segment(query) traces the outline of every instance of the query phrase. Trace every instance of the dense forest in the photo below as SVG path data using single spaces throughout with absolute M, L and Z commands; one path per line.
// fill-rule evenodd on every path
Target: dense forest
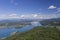
M 29 31 L 27 31 L 23 33 L 19 33 L 10 37 L 9 37 L 3 40 L 60 40 L 60 30 L 57 29 L 56 26 L 52 28 L 50 27 L 44 27 L 38 26 L 40 27 L 35 27 L 35 28 Z

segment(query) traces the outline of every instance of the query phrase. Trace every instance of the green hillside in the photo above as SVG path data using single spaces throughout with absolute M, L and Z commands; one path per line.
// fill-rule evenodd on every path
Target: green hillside
M 48 27 L 44 28 L 45 27 L 37 27 L 29 31 L 22 33 L 17 34 L 12 36 L 5 39 L 3 40 L 60 40 L 60 32 L 57 28 L 56 30 L 56 27 L 52 28 Z

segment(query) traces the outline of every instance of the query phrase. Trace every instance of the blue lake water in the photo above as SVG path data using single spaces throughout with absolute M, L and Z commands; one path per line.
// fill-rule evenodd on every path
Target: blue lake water
M 0 38 L 11 36 L 12 33 L 17 31 L 20 32 L 24 32 L 28 30 L 30 30 L 37 26 L 38 25 L 27 25 L 22 28 L 17 28 L 19 29 L 13 28 L 0 28 Z

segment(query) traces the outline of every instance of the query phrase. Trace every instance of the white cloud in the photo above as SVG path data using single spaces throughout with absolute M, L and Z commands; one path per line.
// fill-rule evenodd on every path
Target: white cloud
M 57 14 L 48 14 L 50 15 L 42 14 L 29 14 L 25 15 L 27 14 L 23 15 L 13 14 L 1 14 L 0 17 L 0 19 L 45 19 L 56 18 L 60 17 L 60 14 L 55 15 Z
M 33 17 L 37 17 L 39 15 L 35 14 L 34 13 Z
M 52 5 L 47 8 L 49 9 L 55 9 L 57 7 L 53 5 Z
M 8 16 L 17 16 L 17 14 L 11 14 Z
M 8 18 L 19 18 L 19 15 L 15 14 L 12 14 L 8 15 Z
M 19 16 L 22 18 L 25 16 L 23 15 Z
M 0 17 L 0 19 L 9 19 L 14 18 L 18 18 L 20 17 L 16 14 L 1 14 Z

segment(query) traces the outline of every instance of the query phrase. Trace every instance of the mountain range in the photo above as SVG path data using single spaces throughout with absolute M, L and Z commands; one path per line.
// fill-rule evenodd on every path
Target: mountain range
M 43 25 L 53 24 L 52 25 L 54 24 L 59 24 L 60 26 L 60 18 L 53 18 L 51 19 L 10 19 L 0 20 L 0 26 L 4 26 L 9 25 L 7 26 L 18 25 L 30 25 L 32 21 L 33 22 L 36 21 L 41 23 Z M 55 23 L 55 22 L 56 22 L 57 23 Z

